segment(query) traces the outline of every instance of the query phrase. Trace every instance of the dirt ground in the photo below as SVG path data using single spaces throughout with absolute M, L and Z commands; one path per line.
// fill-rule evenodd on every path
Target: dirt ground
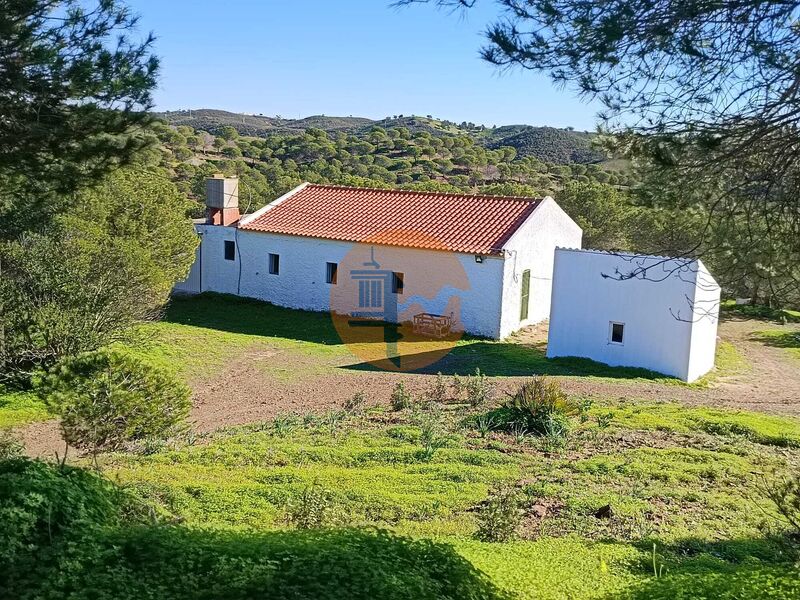
M 284 412 L 317 412 L 341 406 L 342 402 L 357 392 L 364 392 L 369 402 L 386 402 L 395 383 L 400 380 L 413 393 L 421 393 L 430 383 L 431 375 L 362 371 L 331 372 L 287 381 L 266 380 L 257 364 L 266 358 L 256 354 L 210 380 L 195 383 L 195 407 L 192 416 L 199 431 L 209 431 L 223 426 L 267 419 Z M 584 377 L 556 377 L 569 393 L 597 397 L 675 401 L 693 405 L 719 406 L 800 417 L 800 363 L 784 349 L 767 345 L 755 338 L 756 332 L 771 329 L 800 330 L 798 325 L 775 325 L 753 320 L 725 320 L 720 327 L 720 339 L 734 344 L 748 365 L 742 373 L 717 379 L 707 388 L 634 380 L 606 380 Z M 539 325 L 520 333 L 514 339 L 520 343 L 533 344 L 546 340 L 546 326 Z M 512 388 L 522 377 L 499 377 L 494 379 L 501 391 Z M 279 352 L 267 358 L 274 365 L 284 359 Z M 298 357 L 284 357 L 292 361 L 291 370 L 303 369 L 296 362 Z
M 364 392 L 368 404 L 387 403 L 395 382 L 402 381 L 411 394 L 421 394 L 430 383 L 433 375 L 398 373 L 340 368 L 354 362 L 352 358 L 322 358 L 279 349 L 266 351 L 261 347 L 248 352 L 233 365 L 192 383 L 194 402 L 191 418 L 196 432 L 204 433 L 223 427 L 270 419 L 281 413 L 320 413 L 338 406 L 358 392 Z M 800 417 L 800 362 L 783 348 L 771 346 L 758 339 L 756 333 L 765 330 L 800 331 L 800 325 L 779 325 L 752 320 L 728 319 L 721 323 L 719 333 L 721 340 L 733 343 L 747 364 L 743 371 L 734 375 L 717 377 L 707 388 L 642 380 L 615 380 L 586 377 L 556 377 L 568 393 L 606 399 L 634 399 L 678 402 L 687 404 L 724 407 Z M 65 451 L 56 423 L 34 423 L 21 432 L 29 454 L 50 456 Z M 546 339 L 546 326 L 539 325 L 516 334 L 513 340 L 523 344 L 542 344 Z M 495 382 L 499 394 L 510 389 L 523 377 L 496 377 Z

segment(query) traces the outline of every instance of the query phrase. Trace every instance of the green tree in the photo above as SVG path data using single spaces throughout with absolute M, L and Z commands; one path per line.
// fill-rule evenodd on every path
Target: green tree
M 175 282 L 185 277 L 193 260 L 197 238 L 187 214 L 193 204 L 180 194 L 162 171 L 128 168 L 116 172 L 97 186 L 74 197 L 72 210 L 56 219 L 44 233 L 29 233 L 16 240 L 0 244 L 0 259 L 5 267 L 0 283 L 0 305 L 4 306 L 5 344 L 0 355 L 0 379 L 24 380 L 37 367 L 50 365 L 63 357 L 98 348 L 127 336 L 133 326 L 141 321 L 157 317 Z
M 142 147 L 153 142 L 140 131 L 150 121 L 151 91 L 155 85 L 158 62 L 150 53 L 152 36 L 136 42 L 131 36 L 137 20 L 122 3 L 114 0 L 16 0 L 4 3 L 0 15 L 0 181 L 0 237 L 9 238 L 29 228 L 41 228 L 69 201 L 66 195 L 117 166 L 131 161 Z
M 604 250 L 623 250 L 629 248 L 628 232 L 631 227 L 631 221 L 634 211 L 627 197 L 613 187 L 607 184 L 568 182 L 556 196 L 557 203 L 583 228 L 583 247 Z
M 82 354 L 62 360 L 48 371 L 47 375 L 37 381 L 37 390 L 43 397 L 50 410 L 59 416 L 64 439 L 69 445 L 89 451 L 94 455 L 99 451 L 120 449 L 126 443 L 170 437 L 179 431 L 189 413 L 190 405 L 190 391 L 186 385 L 169 373 L 155 367 L 128 353 L 112 350 L 101 350 Z

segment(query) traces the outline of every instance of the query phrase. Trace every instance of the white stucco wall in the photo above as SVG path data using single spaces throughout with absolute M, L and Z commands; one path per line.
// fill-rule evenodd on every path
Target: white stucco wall
M 234 294 L 263 300 L 285 307 L 317 311 L 330 311 L 331 284 L 326 283 L 326 262 L 341 263 L 354 244 L 340 241 L 239 230 L 233 227 L 201 225 L 197 229 L 202 234 L 201 260 L 196 261 L 189 279 L 202 281 L 201 289 L 187 289 L 187 283 L 177 286 L 176 291 L 211 291 Z M 503 257 L 484 257 L 483 263 L 476 263 L 474 255 L 459 254 L 404 248 L 392 248 L 383 253 L 376 245 L 376 259 L 385 260 L 380 267 L 404 273 L 406 289 L 411 290 L 417 287 L 436 291 L 453 273 L 445 272 L 455 259 L 462 266 L 468 282 L 464 289 L 454 291 L 460 298 L 461 311 L 454 326 L 472 334 L 495 338 L 499 337 L 504 263 Z M 234 240 L 237 244 L 235 261 L 224 260 L 224 240 Z M 271 252 L 280 256 L 279 275 L 268 273 L 268 256 Z M 428 298 L 432 303 L 424 308 L 428 312 L 444 312 L 444 298 Z M 194 274 L 202 261 L 202 277 Z M 409 300 L 409 292 L 400 300 Z
M 702 376 L 713 368 L 716 352 L 718 319 L 721 295 L 721 289 L 701 261 L 697 261 L 697 271 L 692 310 L 692 316 L 693 324 L 691 336 L 688 374 L 687 381 L 693 381 Z
M 585 357 L 614 366 L 628 366 L 645 368 L 689 381 L 696 379 L 713 367 L 716 337 L 719 288 L 707 274 L 706 286 L 702 291 L 696 283 L 698 269 L 705 271 L 701 264 L 653 257 L 626 257 L 602 252 L 556 249 L 547 357 L 570 356 Z M 640 266 L 650 267 L 646 278 L 619 280 L 612 277 L 617 272 L 628 273 Z M 623 344 L 615 344 L 610 341 L 610 322 L 625 323 Z M 707 315 L 706 307 L 699 313 L 698 298 L 712 313 Z M 716 295 L 717 303 L 708 303 Z
M 503 305 L 501 318 L 500 337 L 505 337 L 521 328 L 547 319 L 550 313 L 550 309 L 554 253 L 556 247 L 580 248 L 582 241 L 582 230 L 558 205 L 552 198 L 547 197 L 503 246 L 507 253 L 503 278 Z M 522 273 L 529 268 L 531 273 L 529 297 L 528 319 L 520 321 Z

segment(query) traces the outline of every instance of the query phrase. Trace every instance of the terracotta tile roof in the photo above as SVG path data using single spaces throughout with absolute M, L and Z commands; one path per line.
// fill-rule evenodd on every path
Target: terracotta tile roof
M 239 229 L 347 241 L 481 254 L 496 254 L 515 231 L 541 203 L 541 199 L 376 189 L 307 184 L 241 221 Z

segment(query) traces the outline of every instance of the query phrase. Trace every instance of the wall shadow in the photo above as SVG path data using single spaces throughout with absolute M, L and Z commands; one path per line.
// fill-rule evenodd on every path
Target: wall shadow
M 563 357 L 548 359 L 545 354 L 546 345 L 528 345 L 516 343 L 467 339 L 437 360 L 436 352 L 415 354 L 408 362 L 429 365 L 411 372 L 424 374 L 463 375 L 474 374 L 477 368 L 486 376 L 529 376 L 538 375 L 561 376 L 586 376 L 605 377 L 624 380 L 634 379 L 661 380 L 670 379 L 665 375 L 644 369 L 625 367 L 613 367 L 589 359 L 576 357 Z M 380 363 L 356 362 L 339 368 L 360 371 L 378 371 L 389 367 Z
M 275 337 L 331 345 L 338 345 L 342 342 L 332 323 L 330 315 L 326 312 L 314 312 L 285 308 L 257 300 L 230 295 L 207 292 L 196 296 L 174 296 L 167 307 L 162 320 L 166 322 L 202 327 L 226 332 L 269 337 Z

